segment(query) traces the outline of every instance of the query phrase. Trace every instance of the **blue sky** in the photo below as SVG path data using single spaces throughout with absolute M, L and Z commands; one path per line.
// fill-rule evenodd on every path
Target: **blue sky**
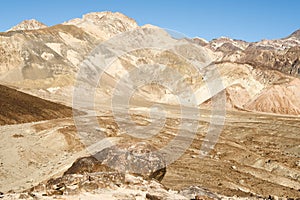
M 201 0 L 4 0 L 1 2 L 0 15 L 0 31 L 4 31 L 24 20 L 34 18 L 48 25 L 54 25 L 76 17 L 81 17 L 83 14 L 94 11 L 116 11 L 121 12 L 133 18 L 141 25 L 150 23 L 165 28 L 173 29 L 190 37 L 198 36 L 210 40 L 222 36 L 226 36 L 237 39 L 242 39 L 248 41 L 257 41 L 263 39 L 272 39 L 285 37 L 300 28 L 300 0 Z

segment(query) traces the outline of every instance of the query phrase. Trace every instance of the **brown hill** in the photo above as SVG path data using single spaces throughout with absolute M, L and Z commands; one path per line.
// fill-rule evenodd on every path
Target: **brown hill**
M 59 118 L 70 117 L 72 114 L 72 109 L 66 106 L 48 101 L 29 95 L 8 87 L 0 85 L 0 125 L 4 125 L 21 123 L 25 123 L 37 121 L 54 119 Z
M 280 114 L 296 115 L 300 115 L 300 105 L 299 101 L 300 95 L 299 91 L 300 85 L 300 80 L 298 79 L 294 79 L 294 80 L 288 83 L 278 85 L 274 85 L 271 87 L 262 92 L 258 97 L 247 105 L 245 105 L 245 108 L 252 110 L 263 112 L 275 113 Z

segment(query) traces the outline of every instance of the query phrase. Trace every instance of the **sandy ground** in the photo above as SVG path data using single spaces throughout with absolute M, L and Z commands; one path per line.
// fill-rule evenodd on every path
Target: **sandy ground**
M 168 166 L 166 175 L 162 183 L 171 189 L 178 190 L 192 185 L 199 186 L 224 195 L 231 196 L 235 195 L 247 197 L 252 193 L 263 196 L 274 195 L 282 197 L 299 197 L 300 183 L 300 139 L 299 135 L 300 125 L 300 118 L 276 115 L 267 115 L 242 112 L 228 112 L 224 129 L 215 147 L 207 157 L 199 158 L 200 149 L 210 121 L 210 112 L 202 110 L 196 137 L 192 144 L 178 160 Z M 73 162 L 77 158 L 90 153 L 84 147 L 85 141 L 80 140 L 72 119 L 67 118 L 35 123 L 5 126 L 0 126 L 1 139 L 0 144 L 0 192 L 6 192 L 10 190 L 21 191 L 49 178 L 61 175 Z M 144 139 L 137 139 L 122 132 L 110 112 L 106 112 L 98 117 L 99 128 L 89 127 L 91 116 L 83 117 L 89 133 L 96 133 L 100 129 L 107 133 L 108 140 L 123 142 L 129 142 L 146 141 L 161 149 L 176 136 L 179 121 L 176 109 L 168 114 L 166 124 L 157 135 Z M 132 114 L 132 119 L 142 128 L 150 123 L 146 109 L 141 109 L 138 114 Z M 182 142 L 192 135 L 186 130 L 186 137 L 182 137 Z M 120 111 L 120 116 L 125 114 Z M 180 148 L 180 141 L 177 148 Z
M 62 171 L 72 162 L 77 158 L 72 157 L 77 151 L 72 149 L 72 146 L 68 144 L 65 136 L 58 130 L 71 124 L 72 124 L 72 120 L 68 119 L 64 119 L 62 120 L 56 120 L 16 125 L 9 125 L 0 127 L 1 138 L 0 143 L 0 158 L 1 162 L 0 173 L 0 190 L 4 192 L 11 190 L 20 191 L 38 183 Z

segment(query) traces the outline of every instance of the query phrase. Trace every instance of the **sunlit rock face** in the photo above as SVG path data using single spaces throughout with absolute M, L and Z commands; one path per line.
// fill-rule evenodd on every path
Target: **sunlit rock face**
M 15 26 L 8 30 L 9 31 L 18 31 L 35 30 L 44 28 L 48 27 L 46 25 L 41 22 L 38 21 L 34 19 L 30 19 L 32 20 L 26 20 Z

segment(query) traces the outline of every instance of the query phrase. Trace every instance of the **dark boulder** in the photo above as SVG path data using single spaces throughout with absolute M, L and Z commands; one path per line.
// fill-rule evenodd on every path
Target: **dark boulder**
M 77 159 L 73 164 L 64 174 L 79 174 L 101 172 L 116 172 L 124 174 L 129 173 L 135 175 L 141 176 L 145 179 L 155 179 L 161 182 L 166 172 L 166 166 L 165 161 L 163 157 L 155 148 L 148 144 L 144 143 L 138 143 L 136 144 L 125 144 L 113 146 L 105 149 L 95 155 Z

